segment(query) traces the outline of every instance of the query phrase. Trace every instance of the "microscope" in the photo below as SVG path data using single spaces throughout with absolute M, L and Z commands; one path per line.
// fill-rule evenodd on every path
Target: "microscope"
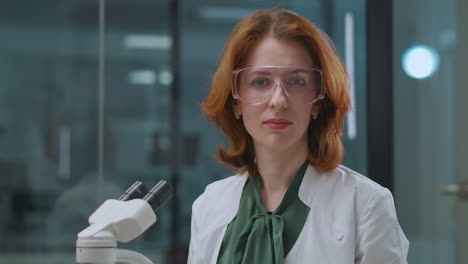
M 134 251 L 121 249 L 117 249 L 117 242 L 126 242 L 130 241 L 144 233 L 150 226 L 156 222 L 156 216 L 155 211 L 163 205 L 173 195 L 172 187 L 166 182 L 161 179 L 149 192 L 143 183 L 137 181 L 130 187 L 117 199 L 110 199 L 105 201 L 89 218 L 90 226 L 79 233 L 76 244 L 76 264 L 83 264 L 96 263 L 103 264 L 125 263 L 138 264 L 154 264 L 146 256 Z

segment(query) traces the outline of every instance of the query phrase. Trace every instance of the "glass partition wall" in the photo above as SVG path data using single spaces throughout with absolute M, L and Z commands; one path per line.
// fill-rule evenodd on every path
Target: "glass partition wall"
M 242 18 L 256 10 L 276 6 L 288 8 L 308 18 L 323 28 L 330 36 L 352 75 L 354 110 L 347 120 L 344 139 L 347 150 L 345 164 L 365 175 L 367 168 L 366 146 L 365 31 L 365 1 L 313 1 L 297 0 L 269 1 L 159 0 L 68 1 L 46 0 L 37 2 L 11 1 L 3 4 L 0 13 L 0 66 L 0 243 L 0 263 L 74 263 L 76 234 L 88 225 L 87 219 L 103 200 L 117 197 L 137 179 L 151 186 L 162 178 L 175 186 L 175 195 L 157 214 L 158 222 L 138 239 L 118 247 L 136 249 L 158 263 L 184 263 L 187 254 L 190 231 L 191 204 L 208 183 L 232 174 L 213 159 L 217 146 L 226 142 L 225 137 L 200 113 L 199 104 L 205 97 L 224 42 L 234 25 Z M 100 20 L 104 26 L 100 35 Z

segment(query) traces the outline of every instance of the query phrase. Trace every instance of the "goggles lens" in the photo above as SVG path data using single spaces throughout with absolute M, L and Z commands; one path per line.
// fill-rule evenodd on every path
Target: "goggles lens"
M 322 79 L 321 70 L 309 67 L 273 66 L 255 66 L 244 68 L 234 71 L 233 97 L 242 101 L 248 104 L 260 104 L 269 100 L 278 86 L 281 88 L 286 96 L 294 103 L 302 103 L 311 104 L 323 98 Z

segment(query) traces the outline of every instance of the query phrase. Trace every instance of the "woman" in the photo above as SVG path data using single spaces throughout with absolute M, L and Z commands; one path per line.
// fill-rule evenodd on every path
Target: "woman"
M 229 149 L 218 147 L 219 160 L 235 171 L 237 175 L 210 184 L 193 205 L 189 263 L 367 263 L 406 263 L 408 242 L 398 223 L 391 193 L 376 183 L 341 165 L 343 151 L 341 136 L 345 115 L 349 109 L 348 80 L 344 67 L 324 33 L 306 19 L 290 11 L 275 8 L 257 12 L 244 19 L 235 27 L 226 44 L 207 99 L 202 105 L 204 113 L 226 134 L 230 141 Z

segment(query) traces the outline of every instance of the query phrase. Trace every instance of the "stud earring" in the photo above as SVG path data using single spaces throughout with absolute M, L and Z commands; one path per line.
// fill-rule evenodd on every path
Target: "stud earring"
M 314 120 L 317 119 L 318 115 L 317 111 L 316 113 L 315 111 L 312 115 L 312 117 Z
M 235 113 L 235 117 L 236 119 L 240 119 L 240 114 Z

